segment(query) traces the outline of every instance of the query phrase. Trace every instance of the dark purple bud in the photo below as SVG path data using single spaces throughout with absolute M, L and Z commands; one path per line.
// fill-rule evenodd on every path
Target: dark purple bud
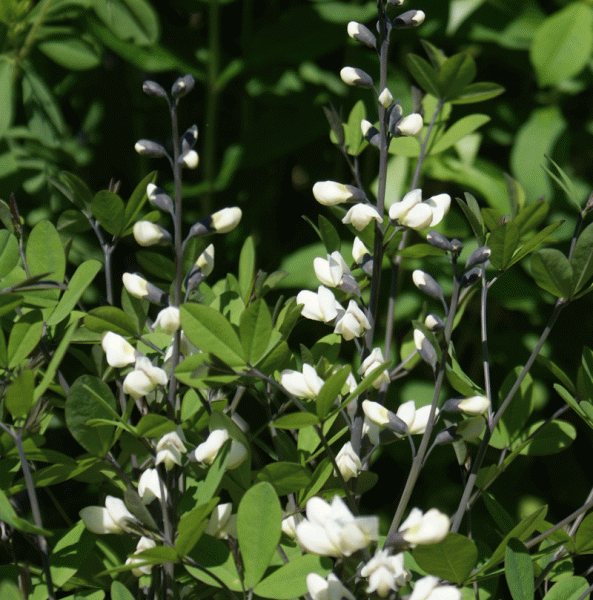
M 145 80 L 142 86 L 142 89 L 144 93 L 150 96 L 154 96 L 162 98 L 167 98 L 167 94 L 164 88 L 159 84 L 154 81 L 150 80 Z
M 441 233 L 434 230 L 432 230 L 427 233 L 426 241 L 432 246 L 448 251 L 452 250 L 451 249 L 451 243 L 449 239 Z
M 490 258 L 491 254 L 491 249 L 486 246 L 481 246 L 471 253 L 466 262 L 465 268 L 469 269 L 476 265 L 480 264 L 486 261 Z
M 141 139 L 136 142 L 135 147 L 136 152 L 142 155 L 153 157 L 162 157 L 167 156 L 167 152 L 163 146 L 157 142 L 150 140 L 145 139 Z
M 190 74 L 188 74 L 178 78 L 173 85 L 171 90 L 171 94 L 175 99 L 180 98 L 184 96 L 192 90 L 195 84 L 195 78 Z
M 417 27 L 423 23 L 425 18 L 425 13 L 420 10 L 409 10 L 395 18 L 393 21 L 393 27 L 396 29 L 401 29 Z

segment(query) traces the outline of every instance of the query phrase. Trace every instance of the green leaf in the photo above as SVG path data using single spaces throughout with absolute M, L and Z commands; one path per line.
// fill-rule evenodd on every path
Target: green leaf
M 217 387 L 232 382 L 240 376 L 231 371 L 229 366 L 204 353 L 197 353 L 190 356 L 181 361 L 175 372 L 178 379 L 185 384 L 195 388 L 202 388 Z
M 361 126 L 362 120 L 366 118 L 366 112 L 364 103 L 360 100 L 359 100 L 352 109 L 349 115 L 347 123 L 344 124 L 345 142 L 348 155 L 357 156 L 368 143 L 362 135 Z
M 539 456 L 548 455 L 557 453 L 565 449 L 573 442 L 576 437 L 576 430 L 573 425 L 565 421 L 555 419 L 544 425 L 545 421 L 538 421 L 530 426 L 523 436 L 525 439 L 540 428 L 542 428 L 521 452 L 522 455 Z
M 110 592 L 111 596 L 111 600 L 134 600 L 134 596 L 132 594 L 121 582 L 117 581 L 112 581 Z
M 116 194 L 109 190 L 102 190 L 96 193 L 91 204 L 91 210 L 93 215 L 104 229 L 109 233 L 115 236 L 119 236 L 123 230 L 124 222 L 124 214 L 125 212 L 123 200 Z
M 16 367 L 30 355 L 41 339 L 43 331 L 43 324 L 41 312 L 37 310 L 33 310 L 23 315 L 12 327 L 9 338 L 7 351 L 9 362 L 8 367 L 12 369 Z
M 241 297 L 246 305 L 248 303 L 252 292 L 255 275 L 255 248 L 253 236 L 248 236 L 245 241 L 241 250 L 239 260 L 239 267 L 238 278 Z
M 473 132 L 486 123 L 490 121 L 490 117 L 482 114 L 473 114 L 462 118 L 449 127 L 436 141 L 430 150 L 430 154 L 433 155 L 442 152 L 452 146 L 467 135 Z
M 532 237 L 516 251 L 512 258 L 512 259 L 507 268 L 511 266 L 522 259 L 537 248 L 541 244 L 546 242 L 553 232 L 559 228 L 565 221 L 558 221 L 549 225 Z
M 217 505 L 218 498 L 214 497 L 207 503 L 198 506 L 181 516 L 178 527 L 178 535 L 175 543 L 175 547 L 180 557 L 182 557 L 190 553 L 199 540 L 205 529 L 208 523 L 210 514 Z
M 572 280 L 572 295 L 581 290 L 593 274 L 593 223 L 591 223 L 581 232 L 577 240 L 570 263 L 573 271 Z
M 4 277 L 11 272 L 18 263 L 20 254 L 19 253 L 18 243 L 15 237 L 7 229 L 2 229 L 0 232 L 0 278 Z
M 75 175 L 66 171 L 62 171 L 59 176 L 59 181 L 50 179 L 50 182 L 66 196 L 75 206 L 81 210 L 89 209 L 92 201 L 92 193 L 83 181 Z
M 318 215 L 318 220 L 319 232 L 328 254 L 330 254 L 335 251 L 339 251 L 341 246 L 341 241 L 338 232 L 328 219 L 322 215 Z
M 99 418 L 109 419 L 118 418 L 116 411 L 116 401 L 108 385 L 96 377 L 88 375 L 83 375 L 76 380 L 70 389 L 66 398 L 65 411 L 66 424 L 73 437 L 91 454 L 97 456 L 104 456 L 110 448 L 113 438 L 115 427 L 107 425 L 93 426 L 86 425 L 89 420 Z
M 299 464 L 284 462 L 278 462 L 267 465 L 259 471 L 256 477 L 256 481 L 267 481 L 273 486 L 275 491 L 278 496 L 294 493 L 309 485 L 311 479 L 311 475 L 308 469 Z
M 492 253 L 490 259 L 491 264 L 497 269 L 502 271 L 508 267 L 512 260 L 513 255 L 519 243 L 520 234 L 516 225 L 511 221 L 501 224 L 492 231 L 488 237 L 487 243 L 490 248 Z
M 570 576 L 562 579 L 554 584 L 550 591 L 545 595 L 543 600 L 579 600 L 589 590 L 589 583 L 584 577 L 574 576 Z M 584 600 L 588 600 L 588 595 L 586 595 Z
M 123 235 L 127 235 L 127 230 L 133 225 L 139 212 L 147 200 L 146 188 L 149 183 L 155 183 L 158 171 L 153 171 L 144 177 L 140 183 L 136 187 L 125 205 L 123 220 L 124 222 L 122 229 Z
M 462 91 L 476 76 L 476 67 L 475 62 L 469 54 L 459 53 L 448 58 L 441 67 L 439 74 L 439 85 L 443 98 L 447 101 L 453 100 L 460 95 Z
M 0 55 L 0 103 L 3 108 L 0 112 L 0 138 L 4 138 L 7 131 L 12 125 L 14 116 L 14 94 L 15 84 L 14 77 L 16 64 L 14 60 L 7 55 Z
M 478 205 L 477 201 L 474 196 L 466 192 L 465 195 L 465 202 L 459 198 L 456 198 L 458 204 L 466 217 L 479 244 L 484 246 L 485 240 L 485 232 L 483 218 Z
M 34 392 L 34 373 L 29 369 L 24 369 L 11 384 L 6 393 L 5 406 L 14 418 L 25 417 L 28 413 L 35 403 Z
M 232 367 L 243 366 L 245 362 L 243 347 L 240 340 L 232 326 L 222 314 L 210 307 L 197 304 L 183 304 L 180 309 L 182 327 L 189 340 L 204 352 L 211 353 Z
M 438 543 L 418 546 L 413 550 L 413 556 L 419 566 L 428 573 L 453 582 L 460 586 L 468 578 L 477 561 L 478 553 L 475 542 L 460 534 L 449 532 L 445 539 Z
M 203 536 L 191 553 L 191 558 L 203 568 L 200 569 L 185 565 L 186 570 L 196 579 L 216 588 L 220 588 L 221 584 L 209 575 L 211 574 L 222 580 L 223 583 L 233 591 L 240 591 L 243 589 L 234 558 L 229 549 L 228 543 L 209 536 Z
M 339 394 L 340 394 L 346 380 L 351 371 L 351 367 L 346 365 L 330 376 L 323 385 L 318 395 L 315 403 L 317 414 L 320 420 L 322 420 L 326 418 L 332 406 Z
M 34 526 L 24 519 L 18 517 L 15 511 L 5 493 L 0 488 L 0 521 L 2 521 L 15 529 L 36 535 L 42 535 L 49 536 L 53 535 L 53 532 L 45 529 Z
M 505 88 L 493 82 L 475 82 L 464 87 L 456 98 L 449 101 L 453 104 L 467 104 L 485 101 L 493 98 L 505 92 Z
M 140 46 L 149 46 L 158 41 L 159 33 L 159 21 L 156 12 L 146 0 L 112 0 L 108 3 L 98 2 L 93 3 L 93 7 L 97 15 L 119 40 L 131 41 Z
M 239 544 L 244 567 L 244 582 L 246 588 L 252 588 L 261 580 L 270 562 L 280 540 L 281 531 L 282 511 L 278 497 L 271 484 L 267 482 L 261 482 L 256 484 L 245 493 L 239 505 L 237 513 L 237 531 Z
M 488 491 L 484 491 L 483 497 L 486 508 L 503 536 L 507 534 L 512 530 L 515 525 L 515 522 L 505 509 L 496 498 L 495 496 Z
M 25 253 L 30 275 L 33 276 L 49 273 L 45 279 L 51 279 L 60 282 L 64 280 L 66 261 L 64 250 L 58 233 L 54 226 L 48 221 L 43 220 L 36 224 L 31 232 L 28 240 Z
M 426 92 L 437 98 L 441 97 L 442 89 L 437 71 L 423 58 L 414 54 L 408 54 L 406 57 L 406 64 L 408 69 L 421 88 Z
M 0 597 L 4 600 L 22 600 L 22 596 L 17 585 L 10 581 L 6 580 L 0 583 Z
M 534 597 L 534 570 L 531 557 L 527 549 L 522 542 L 514 538 L 509 540 L 505 553 L 505 575 L 509 589 L 513 600 L 532 600 Z
M 136 327 L 132 319 L 119 308 L 110 306 L 100 306 L 91 310 L 84 318 L 84 325 L 91 331 L 98 333 L 109 331 L 125 336 L 136 336 Z
M 171 421 L 162 415 L 150 413 L 141 417 L 141 418 L 135 428 L 136 434 L 140 437 L 159 438 L 170 432 L 175 431 L 176 427 L 175 423 Z
M 58 39 L 45 39 L 36 46 L 49 58 L 59 65 L 67 69 L 74 70 L 86 70 L 94 68 L 100 65 L 101 61 L 101 54 L 100 47 L 92 36 L 84 34 L 71 35 L 67 35 Z
M 572 283 L 573 273 L 572 268 L 567 258 L 559 250 L 546 248 L 536 252 L 532 257 L 531 262 L 531 267 L 532 275 L 538 286 L 555 296 L 561 298 L 569 298 L 572 294 Z
M 318 416 L 311 413 L 301 412 L 284 415 L 274 421 L 274 427 L 285 429 L 300 429 L 319 423 L 319 419 Z
M 575 539 L 576 553 L 579 554 L 589 554 L 593 553 L 593 513 L 589 513 L 582 521 L 577 530 Z
M 307 593 L 306 576 L 310 573 L 316 573 L 325 578 L 331 570 L 332 564 L 329 558 L 307 554 L 293 558 L 286 564 L 277 569 L 270 575 L 256 585 L 254 592 L 257 596 L 277 600 L 286 600 L 303 596 Z
M 530 51 L 530 59 L 535 69 L 540 86 L 555 85 L 578 74 L 587 64 L 590 60 L 593 47 L 593 14 L 590 7 L 580 2 L 571 2 L 568 6 L 546 18 L 535 34 Z
M 251 365 L 255 366 L 264 355 L 268 347 L 272 333 L 272 318 L 268 308 L 264 300 L 260 298 L 246 308 L 241 316 L 239 332 L 242 345 L 245 354 L 246 360 Z
M 80 264 L 68 283 L 68 288 L 63 294 L 58 304 L 47 321 L 47 324 L 51 326 L 56 325 L 69 316 L 84 292 L 93 281 L 98 272 L 100 271 L 103 265 L 97 260 L 91 259 Z
M 175 270 L 174 262 L 169 258 L 157 252 L 146 250 L 136 252 L 136 257 L 141 268 L 148 273 L 164 281 L 169 282 L 173 281 Z

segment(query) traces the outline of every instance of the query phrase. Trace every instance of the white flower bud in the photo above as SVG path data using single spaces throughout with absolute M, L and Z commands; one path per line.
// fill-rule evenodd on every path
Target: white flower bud
M 136 360 L 135 369 L 126 375 L 123 384 L 124 393 L 128 394 L 135 398 L 143 397 L 154 390 L 159 386 L 164 386 L 168 383 L 168 378 L 164 370 L 153 365 L 147 357 L 143 356 L 139 356 Z
M 360 238 L 356 236 L 353 243 L 352 252 L 352 256 L 355 263 L 359 264 L 363 264 L 365 257 L 371 257 L 370 251 L 366 247 Z
M 413 591 L 407 600 L 461 600 L 462 596 L 461 591 L 457 588 L 450 585 L 439 585 L 439 578 L 429 575 L 418 580 L 415 585 Z
M 218 429 L 211 432 L 205 442 L 197 446 L 193 454 L 196 461 L 210 466 L 214 461 L 218 453 L 226 441 L 230 437 L 228 432 L 224 429 Z M 247 458 L 248 452 L 244 445 L 235 440 L 232 440 L 227 465 L 227 469 L 231 470 L 237 467 Z
M 150 246 L 161 243 L 167 242 L 171 240 L 171 236 L 167 230 L 152 222 L 143 220 L 135 223 L 133 227 L 133 234 L 137 243 L 142 246 Z
M 373 86 L 373 81 L 370 75 L 363 70 L 353 67 L 347 67 L 341 68 L 340 75 L 342 80 L 348 85 L 367 88 Z
M 156 447 L 157 454 L 155 461 L 155 466 L 163 462 L 167 471 L 172 469 L 174 464 L 181 465 L 182 463 L 182 454 L 186 452 L 186 448 L 179 436 L 175 431 L 168 433 L 161 437 Z
M 386 109 L 390 107 L 393 102 L 393 96 L 389 89 L 388 88 L 384 88 L 380 95 L 378 96 L 378 100 L 381 105 Z
M 419 26 L 424 22 L 425 18 L 425 13 L 420 10 L 409 10 L 399 16 L 393 20 L 393 24 L 394 28 L 398 29 L 415 27 Z
M 358 306 L 354 300 L 350 300 L 347 310 L 344 312 L 339 310 L 336 322 L 334 332 L 342 335 L 345 340 L 350 340 L 356 337 L 360 337 L 366 330 L 370 329 L 370 324 L 365 314 Z
M 199 160 L 199 155 L 195 150 L 191 149 L 183 154 L 180 158 L 181 163 L 187 168 L 192 169 L 198 168 Z
M 130 273 L 124 273 L 122 279 L 124 286 L 129 294 L 137 298 L 145 298 L 153 302 L 158 303 L 162 302 L 165 296 L 164 292 L 157 287 L 147 281 L 139 275 Z
M 88 530 L 98 534 L 119 533 L 126 531 L 134 531 L 134 525 L 138 523 L 137 519 L 130 513 L 121 499 L 111 496 L 107 496 L 105 502 L 105 507 L 93 506 L 86 507 L 81 510 L 79 514 Z
M 236 515 L 232 515 L 232 503 L 225 503 L 217 505 L 211 515 L 208 523 L 204 531 L 208 535 L 222 539 L 227 539 L 231 537 L 237 538 L 236 527 Z
M 453 398 L 446 401 L 442 408 L 443 411 L 454 412 L 462 412 L 468 415 L 474 416 L 484 414 L 490 407 L 490 402 L 486 396 L 477 395 L 466 398 Z
M 243 213 L 239 207 L 228 207 L 220 210 L 210 216 L 210 227 L 217 233 L 226 233 L 232 231 L 237 226 L 240 221 Z
M 149 201 L 156 207 L 167 212 L 173 214 L 174 211 L 172 199 L 167 195 L 163 189 L 159 187 L 152 183 L 147 184 L 147 196 Z
M 404 568 L 404 553 L 399 553 L 395 555 L 390 555 L 388 550 L 383 550 L 377 549 L 373 558 L 367 562 L 361 571 L 361 576 L 369 579 L 369 585 L 366 590 L 369 595 L 376 591 L 380 597 L 386 597 L 392 591 L 397 591 L 399 587 L 404 586 L 411 577 L 410 572 Z
M 334 206 L 345 202 L 354 201 L 360 201 L 365 199 L 365 195 L 363 191 L 356 187 L 351 185 L 343 184 L 334 181 L 329 180 L 325 181 L 320 181 L 314 184 L 312 191 L 315 198 L 320 204 L 327 206 Z
M 374 34 L 364 25 L 355 21 L 349 21 L 347 28 L 348 36 L 370 47 L 376 47 L 376 38 Z
M 426 316 L 424 323 L 429 330 L 435 332 L 444 330 L 445 325 L 442 319 L 436 315 L 431 313 Z
M 465 265 L 465 269 L 470 269 L 476 265 L 482 263 L 486 261 L 490 258 L 491 254 L 491 249 L 487 246 L 482 246 L 473 251 L 468 258 Z
M 144 93 L 150 96 L 154 96 L 162 98 L 166 98 L 167 94 L 165 90 L 161 85 L 156 82 L 152 80 L 145 80 L 142 85 L 142 89 Z
M 369 420 L 377 425 L 384 427 L 390 424 L 393 413 L 382 405 L 376 402 L 368 400 L 364 400 L 362 404 L 363 411 L 365 415 Z
M 281 385 L 291 394 L 298 397 L 302 397 L 311 399 L 315 399 L 318 395 L 325 381 L 317 375 L 315 368 L 310 365 L 305 363 L 301 372 L 288 369 L 282 371 L 280 378 Z
M 432 230 L 427 233 L 426 240 L 429 244 L 433 246 L 441 249 L 447 251 L 451 251 L 451 243 L 449 239 L 439 232 L 435 230 Z
M 329 573 L 326 579 L 316 573 L 309 573 L 306 578 L 306 582 L 307 588 L 312 600 L 355 600 L 354 596 L 338 579 L 333 573 Z
M 367 358 L 362 363 L 358 371 L 361 374 L 365 377 L 370 374 L 373 370 L 381 365 L 384 361 L 384 357 L 380 348 L 374 348 Z M 377 389 L 384 383 L 390 383 L 389 372 L 385 370 L 379 374 L 373 383 L 373 387 Z
M 143 575 L 149 575 L 154 565 L 152 564 L 145 564 L 146 560 L 132 556 L 127 559 L 125 565 L 134 564 L 140 565 L 135 568 L 131 569 L 131 571 L 136 577 L 140 577 Z M 134 554 L 138 554 L 145 550 L 152 548 L 156 546 L 156 542 L 150 538 L 142 536 L 138 543 Z
M 171 95 L 175 98 L 179 98 L 184 96 L 192 90 L 195 84 L 195 79 L 191 74 L 187 74 L 183 76 L 178 78 L 174 83 L 171 90 Z
M 414 284 L 422 291 L 432 297 L 439 299 L 443 299 L 443 292 L 441 287 L 435 279 L 427 273 L 421 270 L 417 269 L 413 271 L 412 277 Z
M 422 115 L 417 113 L 413 113 L 401 119 L 397 124 L 397 128 L 399 132 L 402 136 L 415 136 L 419 135 L 422 131 L 424 123 Z
M 102 347 L 106 355 L 106 359 L 108 364 L 113 367 L 120 368 L 126 366 L 135 362 L 137 355 L 136 351 L 132 345 L 121 336 L 113 332 L 108 331 L 103 334 L 102 341 Z
M 166 156 L 167 152 L 163 146 L 157 142 L 150 140 L 145 139 L 141 139 L 136 142 L 134 146 L 135 150 L 138 154 L 156 158 Z
M 414 333 L 414 340 L 415 346 L 423 360 L 429 364 L 434 368 L 436 364 L 437 360 L 437 355 L 436 351 L 432 345 L 421 330 L 415 328 Z
M 214 257 L 215 253 L 213 244 L 210 244 L 200 255 L 196 261 L 195 266 L 201 270 L 203 276 L 206 277 L 211 273 L 214 267 Z
M 412 548 L 418 545 L 438 543 L 444 539 L 449 532 L 450 526 L 450 520 L 445 514 L 436 509 L 431 509 L 424 514 L 419 508 L 413 508 L 408 517 L 401 525 L 399 529 L 401 536 Z

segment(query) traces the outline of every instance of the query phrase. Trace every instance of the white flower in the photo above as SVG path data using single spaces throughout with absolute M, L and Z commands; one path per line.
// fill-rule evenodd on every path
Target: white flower
M 135 531 L 129 526 L 138 523 L 137 519 L 130 513 L 121 499 L 111 496 L 107 496 L 105 502 L 105 507 L 95 506 L 84 507 L 79 514 L 88 530 L 98 534 L 119 533 L 126 531 Z
M 413 591 L 408 600 L 461 600 L 462 596 L 461 591 L 456 587 L 449 585 L 440 586 L 438 577 L 428 575 L 418 580 L 415 585 Z
M 359 203 L 351 207 L 341 221 L 345 224 L 352 224 L 357 231 L 362 231 L 373 219 L 379 223 L 383 223 L 383 218 L 374 207 L 369 204 L 363 203 Z
M 431 405 L 426 405 L 416 410 L 414 400 L 403 403 L 397 410 L 396 416 L 406 423 L 409 433 L 413 435 L 422 434 L 425 432 L 430 414 Z M 439 413 L 439 409 L 435 409 L 435 423 Z
M 281 525 L 282 532 L 283 532 L 291 538 L 295 538 L 296 534 L 296 527 L 297 525 L 296 516 L 293 514 L 283 518 Z
M 150 246 L 171 240 L 171 234 L 162 227 L 150 221 L 142 220 L 135 223 L 133 227 L 133 234 L 137 243 L 142 246 Z
M 373 423 L 382 427 L 383 427 L 389 424 L 391 411 L 382 405 L 376 402 L 368 400 L 364 400 L 362 404 L 363 412 L 365 413 L 365 417 L 369 419 Z
M 371 373 L 371 372 L 385 362 L 382 352 L 380 348 L 374 348 L 367 358 L 362 363 L 358 371 L 359 374 L 363 374 L 363 378 Z M 386 369 L 377 376 L 372 385 L 377 389 L 380 387 L 383 382 L 388 383 L 390 382 L 389 373 Z
M 361 201 L 365 199 L 365 195 L 363 191 L 355 186 L 344 184 L 329 180 L 321 181 L 315 183 L 312 190 L 315 198 L 320 204 L 327 206 L 334 206 L 345 202 L 354 201 Z
M 161 492 L 161 481 L 159 477 L 157 469 L 146 469 L 140 477 L 138 484 L 138 493 L 144 504 L 149 504 L 154 500 L 158 498 L 160 500 L 163 495 Z M 167 496 L 167 491 L 163 484 L 162 490 L 164 494 L 164 499 L 166 502 Z
M 362 468 L 362 465 L 359 456 L 354 451 L 351 442 L 347 442 L 340 450 L 336 457 L 336 463 L 344 481 L 349 481 L 352 477 L 357 477 Z
M 178 307 L 174 306 L 168 306 L 159 312 L 154 323 L 154 328 L 161 328 L 166 334 L 173 334 L 180 328 L 180 312 Z
M 143 356 L 137 357 L 134 370 L 127 374 L 124 380 L 123 385 L 124 393 L 128 394 L 135 398 L 140 398 L 155 390 L 159 385 L 163 386 L 167 384 L 168 378 L 164 370 L 153 365 L 147 357 Z
M 329 573 L 326 579 L 316 573 L 308 573 L 306 580 L 307 588 L 312 600 L 355 600 L 354 596 L 339 580 L 333 573 Z
M 227 539 L 231 537 L 237 538 L 236 525 L 237 515 L 232 515 L 232 503 L 225 503 L 217 505 L 211 515 L 208 523 L 204 531 L 207 534 L 220 539 Z
M 302 547 L 307 551 L 314 554 L 337 557 L 342 556 L 349 556 L 354 552 L 367 546 L 378 539 L 379 531 L 378 532 L 379 521 L 378 517 L 354 517 L 342 499 L 336 496 L 330 504 L 318 497 L 309 498 L 306 507 L 307 518 L 298 524 L 296 530 L 296 537 Z
M 156 447 L 157 454 L 155 461 L 155 466 L 163 462 L 167 471 L 172 469 L 174 464 L 181 465 L 182 461 L 181 455 L 186 452 L 186 448 L 179 436 L 175 431 L 168 433 L 161 437 Z
M 339 251 L 334 251 L 333 253 L 327 255 L 327 260 L 319 257 L 316 257 L 313 262 L 315 273 L 320 282 L 324 285 L 330 287 L 336 287 L 340 285 L 344 274 L 350 274 L 350 270 L 344 260 Z
M 211 432 L 205 442 L 197 446 L 194 452 L 194 456 L 195 460 L 203 464 L 210 465 L 213 463 L 218 453 L 226 441 L 230 437 L 228 431 L 224 429 L 216 429 Z M 237 467 L 244 461 L 247 456 L 247 450 L 243 444 L 233 439 L 232 441 L 227 463 L 227 469 L 231 470 Z
M 325 382 L 322 378 L 317 375 L 315 368 L 310 365 L 305 363 L 301 372 L 288 369 L 282 371 L 280 378 L 280 383 L 287 391 L 295 396 L 315 399 Z
M 234 229 L 240 221 L 243 213 L 239 207 L 228 207 L 220 210 L 210 216 L 210 227 L 215 230 L 216 233 L 227 233 Z
M 361 571 L 361 576 L 368 578 L 369 584 L 366 591 L 369 594 L 376 591 L 380 597 L 386 597 L 391 590 L 395 591 L 407 583 L 411 576 L 410 572 L 404 568 L 404 553 L 399 553 L 395 555 L 390 555 L 388 551 L 377 549 L 373 558 L 367 562 Z
M 416 136 L 420 134 L 423 128 L 424 123 L 422 115 L 417 113 L 413 113 L 403 118 L 398 122 L 396 126 L 400 133 L 405 136 Z
M 102 340 L 102 347 L 106 355 L 106 359 L 109 365 L 113 367 L 120 368 L 135 362 L 137 355 L 136 351 L 132 345 L 121 336 L 113 332 L 109 331 L 104 333 Z
M 308 290 L 304 290 L 299 293 L 296 298 L 297 304 L 304 304 L 301 313 L 303 317 L 313 320 L 321 321 L 327 323 L 335 319 L 338 313 L 338 309 L 343 309 L 335 297 L 332 291 L 323 286 L 319 286 L 317 293 Z
M 448 194 L 441 194 L 434 196 L 421 203 L 422 193 L 420 189 L 415 189 L 406 194 L 401 201 L 393 203 L 389 209 L 389 216 L 392 221 L 398 221 L 400 224 L 413 229 L 420 230 L 424 229 L 429 226 L 436 226 L 448 212 L 450 205 L 451 199 Z
M 434 508 L 424 513 L 418 508 L 413 508 L 408 517 L 401 525 L 398 530 L 401 534 L 401 536 L 412 548 L 418 545 L 425 544 L 434 544 L 443 540 L 449 532 L 450 526 L 450 521 L 447 515 Z
M 364 331 L 370 329 L 370 323 L 365 315 L 354 300 L 350 300 L 348 307 L 346 311 L 338 311 L 338 315 L 335 327 L 334 332 L 342 335 L 345 340 L 350 340 L 356 337 L 359 337 L 364 334 Z
M 125 564 L 136 564 L 140 565 L 130 570 L 137 577 L 150 574 L 153 566 L 152 564 L 147 564 L 144 559 L 132 556 L 127 559 Z M 156 542 L 150 538 L 142 536 L 138 543 L 134 554 L 138 554 L 145 550 L 152 548 L 156 546 Z

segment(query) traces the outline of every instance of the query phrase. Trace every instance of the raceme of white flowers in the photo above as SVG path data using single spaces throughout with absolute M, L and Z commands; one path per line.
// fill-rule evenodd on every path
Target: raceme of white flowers
M 308 500 L 306 506 L 306 518 L 296 526 L 296 537 L 303 550 L 315 554 L 334 557 L 349 556 L 354 552 L 366 547 L 372 542 L 378 540 L 379 530 L 379 520 L 377 516 L 363 517 L 355 517 L 340 497 L 335 496 L 331 504 L 318 497 L 313 497 Z

